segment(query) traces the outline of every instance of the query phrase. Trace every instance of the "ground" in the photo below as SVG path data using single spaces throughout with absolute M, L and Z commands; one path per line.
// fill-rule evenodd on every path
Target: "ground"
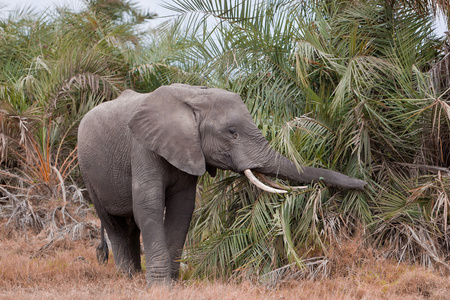
M 96 262 L 95 249 L 98 243 L 98 222 L 93 217 L 84 228 L 83 239 L 73 240 L 69 237 L 74 232 L 69 230 L 66 237 L 49 239 L 49 231 L 37 233 L 32 230 L 17 230 L 10 224 L 6 226 L 7 220 L 3 219 L 0 225 L 0 299 L 184 299 L 344 299 L 450 299 L 450 274 L 437 270 L 427 270 L 415 265 L 400 264 L 380 257 L 366 250 L 362 252 L 351 243 L 332 254 L 331 269 L 328 278 L 286 280 L 274 286 L 267 286 L 260 282 L 238 281 L 230 282 L 226 280 L 207 281 L 185 280 L 174 284 L 171 288 L 163 287 L 147 288 L 144 274 L 129 278 L 117 273 L 112 259 L 103 267 Z

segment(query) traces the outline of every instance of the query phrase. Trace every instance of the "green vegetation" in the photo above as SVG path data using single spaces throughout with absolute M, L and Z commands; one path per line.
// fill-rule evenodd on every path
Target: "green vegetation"
M 150 33 L 138 34 L 139 25 L 154 15 L 138 10 L 130 1 L 89 0 L 81 12 L 76 13 L 66 8 L 36 14 L 29 10 L 16 11 L 0 23 L 0 180 L 1 206 L 6 207 L 12 202 L 26 212 L 32 208 L 28 197 L 45 194 L 49 201 L 66 200 L 65 186 L 83 186 L 76 164 L 76 129 L 81 117 L 97 104 L 114 98 L 126 88 L 148 93 L 161 85 L 177 82 L 215 86 L 239 93 L 247 105 L 261 131 L 277 150 L 298 163 L 337 170 L 351 176 L 365 179 L 370 184 L 366 192 L 340 191 L 316 185 L 304 191 L 280 197 L 263 193 L 248 184 L 245 177 L 222 171 L 214 178 L 204 175 L 201 179 L 197 206 L 188 240 L 184 276 L 213 277 L 229 276 L 254 278 L 271 281 L 290 271 L 303 270 L 302 274 L 327 274 L 328 248 L 356 235 L 362 236 L 367 244 L 377 247 L 389 258 L 449 269 L 450 182 L 448 177 L 450 134 L 449 86 L 442 85 L 440 74 L 434 66 L 444 55 L 444 41 L 433 34 L 432 12 L 440 9 L 446 13 L 450 11 L 447 1 L 433 1 L 428 8 L 423 1 L 302 1 L 200 1 L 176 0 L 170 7 L 178 16 Z M 1 209 L 1 216 L 18 218 L 27 214 Z M 28 205 L 19 206 L 18 193 Z

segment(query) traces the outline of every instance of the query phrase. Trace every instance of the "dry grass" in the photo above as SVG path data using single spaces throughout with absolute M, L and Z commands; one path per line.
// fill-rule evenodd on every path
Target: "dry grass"
M 160 287 L 146 288 L 144 273 L 140 274 L 131 279 L 118 274 L 111 259 L 107 266 L 99 266 L 95 257 L 96 240 L 71 241 L 67 239 L 54 242 L 45 252 L 38 251 L 46 242 L 45 238 L 31 234 L 20 234 L 15 231 L 5 229 L 3 223 L 0 235 L 0 299 L 173 299 L 403 299 L 448 299 L 450 292 L 450 277 L 446 275 L 439 275 L 415 266 L 401 265 L 379 258 L 371 251 L 363 250 L 358 243 L 350 242 L 337 248 L 331 255 L 330 266 L 332 271 L 328 279 L 316 280 L 294 280 L 285 282 L 273 288 L 268 288 L 263 285 L 249 282 L 233 283 L 202 281 L 182 281 L 170 288 Z

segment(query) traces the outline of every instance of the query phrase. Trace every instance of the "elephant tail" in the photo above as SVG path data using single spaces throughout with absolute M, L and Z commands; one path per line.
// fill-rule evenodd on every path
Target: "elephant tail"
M 98 262 L 102 265 L 106 264 L 108 260 L 109 251 L 107 242 L 106 241 L 104 230 L 104 226 L 102 222 L 101 224 L 101 230 L 100 228 L 101 234 L 100 243 L 97 248 L 96 250 L 96 254 Z

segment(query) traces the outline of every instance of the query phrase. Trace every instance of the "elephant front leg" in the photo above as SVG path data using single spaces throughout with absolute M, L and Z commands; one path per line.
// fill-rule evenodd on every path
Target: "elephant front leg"
M 154 284 L 168 284 L 170 281 L 170 257 L 164 230 L 164 189 L 161 187 L 153 187 L 143 190 L 143 184 L 135 184 L 133 191 L 133 212 L 136 222 L 141 230 L 144 248 L 146 263 L 146 274 L 148 287 Z
M 170 257 L 171 270 L 170 270 L 172 279 L 178 279 L 179 273 L 180 261 L 183 248 L 195 205 L 196 183 L 197 178 L 193 176 L 191 178 L 187 178 L 183 185 L 167 190 L 166 204 L 165 219 L 164 223 L 165 231 Z

